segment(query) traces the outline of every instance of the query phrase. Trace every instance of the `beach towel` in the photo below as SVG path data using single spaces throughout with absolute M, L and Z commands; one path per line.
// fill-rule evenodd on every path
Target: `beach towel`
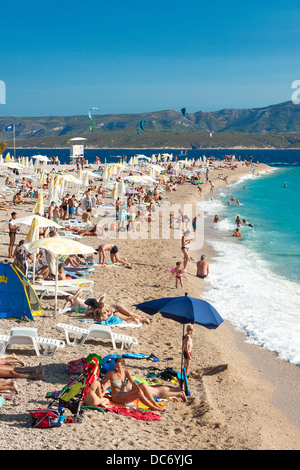
M 78 320 L 82 323 L 91 323 L 104 325 L 111 326 L 117 326 L 122 328 L 126 328 L 126 327 L 130 328 L 134 328 L 142 326 L 142 322 L 136 323 L 131 323 L 124 321 L 120 318 L 115 316 L 110 316 L 107 320 L 100 322 L 95 321 L 91 319 Z
M 108 407 L 108 411 L 127 416 L 132 417 L 138 420 L 147 421 L 161 420 L 161 416 L 151 411 L 147 411 L 137 410 L 125 408 L 118 406 L 113 406 L 109 408 Z
M 94 406 L 88 406 L 84 405 L 83 408 L 86 409 L 94 410 L 105 413 L 106 412 L 111 412 L 124 415 L 135 418 L 135 419 L 145 421 L 149 421 L 160 420 L 161 416 L 151 411 L 131 409 L 121 406 L 100 407 Z

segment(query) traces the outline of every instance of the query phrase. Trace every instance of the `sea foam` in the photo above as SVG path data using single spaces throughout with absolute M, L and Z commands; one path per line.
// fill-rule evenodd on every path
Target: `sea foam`
M 299 316 L 300 294 L 300 285 L 279 276 L 273 272 L 265 261 L 261 260 L 257 254 L 246 246 L 242 245 L 237 239 L 233 241 L 210 241 L 211 245 L 219 254 L 212 266 L 209 280 L 211 287 L 204 297 L 206 301 L 210 302 L 218 311 L 223 318 L 228 320 L 240 331 L 244 332 L 247 336 L 247 341 L 277 353 L 280 358 L 300 366 L 300 320 Z

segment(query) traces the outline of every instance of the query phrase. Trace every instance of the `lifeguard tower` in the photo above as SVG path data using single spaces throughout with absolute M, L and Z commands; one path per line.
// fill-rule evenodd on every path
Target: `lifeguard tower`
M 71 163 L 77 163 L 77 159 L 80 157 L 84 157 L 84 144 L 87 139 L 82 137 L 75 137 L 71 139 L 70 140 L 71 144 L 70 151 L 70 155 Z

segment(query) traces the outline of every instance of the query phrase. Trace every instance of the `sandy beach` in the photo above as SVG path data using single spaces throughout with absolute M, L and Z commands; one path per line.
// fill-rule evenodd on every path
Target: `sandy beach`
M 70 380 L 66 372 L 68 362 L 95 353 L 103 357 L 110 354 L 119 354 L 107 340 L 89 340 L 82 346 L 66 346 L 57 350 L 53 357 L 36 356 L 32 348 L 21 346 L 9 350 L 15 353 L 29 366 L 36 366 L 41 362 L 46 372 L 41 380 L 16 380 L 20 395 L 12 394 L 0 409 L 0 426 L 3 450 L 121 450 L 300 450 L 300 422 L 297 414 L 300 385 L 300 368 L 278 359 L 275 354 L 245 342 L 245 336 L 237 332 L 226 320 L 216 330 L 210 330 L 195 324 L 191 370 L 189 380 L 191 395 L 187 401 L 167 401 L 165 411 L 157 421 L 143 421 L 109 412 L 103 413 L 93 410 L 85 410 L 83 422 L 79 424 L 67 423 L 56 429 L 35 429 L 31 427 L 31 418 L 27 410 L 47 406 L 46 393 L 61 389 Z M 131 263 L 132 269 L 117 265 L 96 266 L 89 278 L 95 281 L 93 297 L 97 298 L 105 291 L 109 303 L 120 302 L 137 314 L 134 305 L 151 299 L 183 295 L 186 291 L 191 297 L 200 297 L 209 286 L 209 275 L 205 281 L 196 277 L 196 262 L 204 253 L 212 271 L 215 253 L 208 242 L 209 233 L 205 233 L 204 247 L 198 252 L 190 251 L 191 259 L 183 278 L 183 289 L 175 289 L 175 282 L 169 271 L 177 261 L 182 261 L 181 239 L 134 239 L 129 232 L 127 238 L 115 240 L 121 254 Z M 151 322 L 136 328 L 113 327 L 114 331 L 137 337 L 138 343 L 131 352 L 151 354 L 159 358 L 159 362 L 143 359 L 127 359 L 126 364 L 134 376 L 143 377 L 154 368 L 163 370 L 167 367 L 180 371 L 181 357 L 182 325 L 158 314 L 153 315 L 141 314 Z M 68 313 L 53 315 L 53 297 L 45 297 L 41 300 L 45 311 L 34 320 L 33 326 L 37 328 L 40 336 L 65 340 L 63 331 L 55 326 L 58 322 L 84 327 L 90 324 L 78 322 L 85 317 Z M 210 177 L 215 189 L 226 188 L 226 183 L 217 176 L 228 177 L 228 184 L 236 181 L 240 176 L 251 173 L 251 169 L 239 163 L 234 171 L 217 161 Z M 164 195 L 170 204 L 189 204 L 201 200 L 196 184 L 176 185 L 176 191 Z M 0 262 L 8 257 L 8 222 L 11 211 L 0 210 L 0 229 L 3 240 L 0 250 Z M 8 334 L 11 327 L 23 325 L 14 320 L 0 319 L 0 334 Z M 19 217 L 32 214 L 32 205 L 10 205 Z M 105 240 L 86 236 L 81 242 L 96 248 Z M 203 184 L 203 197 L 217 197 L 210 193 L 210 184 Z M 25 238 L 29 227 L 22 226 L 16 242 Z M 266 165 L 259 164 L 254 167 L 256 172 L 269 171 Z M 59 308 L 64 306 L 64 298 L 59 296 Z M 59 166 L 60 172 L 71 166 Z M 172 357 L 166 363 L 162 359 Z M 4 184 L 3 175 L 0 182 Z

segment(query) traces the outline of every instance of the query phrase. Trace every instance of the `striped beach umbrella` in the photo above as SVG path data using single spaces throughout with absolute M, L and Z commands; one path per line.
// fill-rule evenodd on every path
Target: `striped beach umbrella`
M 44 215 L 44 201 L 43 194 L 41 191 L 38 196 L 37 200 L 33 208 L 33 213 L 38 214 L 42 216 Z
M 26 241 L 29 243 L 35 241 L 39 239 L 39 222 L 37 217 L 33 217 L 32 220 L 30 228 L 26 236 Z
M 116 182 L 113 188 L 112 195 L 113 200 L 116 201 L 119 195 L 119 184 L 120 183 Z

